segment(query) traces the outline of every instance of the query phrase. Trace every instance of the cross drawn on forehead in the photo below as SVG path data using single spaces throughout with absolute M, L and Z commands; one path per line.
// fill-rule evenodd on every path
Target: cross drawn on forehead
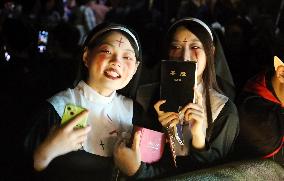
M 119 46 L 120 48 L 120 44 L 125 42 L 122 41 L 122 37 L 120 37 L 120 40 L 116 40 L 118 43 L 119 41 Z
M 185 43 L 187 42 L 186 38 L 182 41 Z

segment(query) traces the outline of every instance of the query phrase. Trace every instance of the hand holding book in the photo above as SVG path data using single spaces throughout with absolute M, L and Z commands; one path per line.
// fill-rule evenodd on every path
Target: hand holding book
M 166 139 L 165 134 L 160 132 L 141 127 L 137 126 L 134 126 L 133 132 L 134 134 L 133 144 L 135 144 L 140 151 L 141 155 L 141 161 L 145 162 L 146 163 L 152 163 L 156 162 L 160 160 L 162 156 L 164 151 L 165 139 Z M 137 131 L 139 133 L 140 137 L 140 139 L 135 139 L 136 134 L 137 135 Z M 137 146 L 138 143 L 141 146 Z
M 160 95 L 161 99 L 166 100 L 158 103 L 155 108 L 159 116 L 159 120 L 163 126 L 168 128 L 173 128 L 171 131 L 174 136 L 179 143 L 183 146 L 182 131 L 182 126 L 184 123 L 184 113 L 180 111 L 188 104 L 194 102 L 195 98 L 194 90 L 197 78 L 196 75 L 197 66 L 196 62 L 190 61 L 181 61 L 163 60 L 161 66 L 161 80 Z
M 166 100 L 159 100 L 154 106 L 155 109 L 158 115 L 158 119 L 160 123 L 161 123 L 163 127 L 167 128 L 168 127 L 172 128 L 173 127 L 177 124 L 179 123 L 179 114 L 176 112 L 167 112 L 160 110 L 161 104 L 162 106 L 165 102 L 166 104 Z
M 170 142 L 170 144 L 175 164 L 176 164 L 175 160 L 176 156 L 175 149 L 175 143 L 173 142 L 178 142 L 182 148 L 184 144 L 183 131 L 184 133 L 183 127 L 189 120 L 185 121 L 185 116 L 189 117 L 189 113 L 191 113 L 186 107 L 189 103 L 193 103 L 195 99 L 194 89 L 197 81 L 196 72 L 197 66 L 196 62 L 188 61 L 177 61 L 163 60 L 161 66 L 161 76 L 160 97 L 162 100 L 157 102 L 154 107 L 155 107 L 160 123 L 166 128 Z
M 205 133 L 203 130 L 203 123 L 206 118 L 203 107 L 197 104 L 191 103 L 190 103 L 184 107 L 180 112 L 184 115 L 184 120 L 186 124 L 190 124 L 190 129 L 192 137 L 192 145 L 197 149 L 203 149 L 205 146 Z

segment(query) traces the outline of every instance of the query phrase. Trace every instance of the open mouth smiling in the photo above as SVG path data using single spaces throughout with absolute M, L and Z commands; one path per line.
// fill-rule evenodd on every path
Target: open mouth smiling
M 104 75 L 108 78 L 114 80 L 122 78 L 121 77 L 120 73 L 115 69 L 113 68 L 109 68 L 104 71 Z

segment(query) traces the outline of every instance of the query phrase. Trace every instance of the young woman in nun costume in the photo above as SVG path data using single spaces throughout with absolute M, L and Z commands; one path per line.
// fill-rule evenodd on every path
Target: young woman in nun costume
M 129 139 L 132 131 L 133 124 L 143 126 L 143 111 L 142 107 L 131 99 L 118 93 L 117 90 L 123 89 L 133 79 L 128 92 L 129 97 L 134 96 L 134 91 L 138 76 L 136 72 L 139 72 L 139 65 L 142 59 L 140 43 L 135 32 L 125 26 L 116 24 L 102 24 L 95 27 L 89 34 L 83 46 L 82 63 L 82 79 L 78 81 L 74 88 L 70 88 L 59 93 L 48 99 L 45 105 L 35 116 L 35 121 L 28 134 L 25 140 L 25 147 L 30 156 L 36 177 L 35 178 L 40 180 L 111 180 L 119 178 L 123 176 L 132 176 L 137 173 L 140 166 L 140 160 L 129 160 L 129 162 L 139 162 L 138 166 L 124 172 L 119 172 L 114 163 L 113 158 L 113 153 L 117 142 L 121 144 L 122 140 Z M 60 124 L 66 104 L 72 104 L 87 109 L 73 119 L 65 124 Z M 79 120 L 88 114 L 87 126 L 82 128 L 73 128 L 81 121 Z M 139 132 L 134 139 L 139 139 Z M 115 157 L 120 157 L 119 152 Z M 133 148 L 126 148 L 132 151 Z

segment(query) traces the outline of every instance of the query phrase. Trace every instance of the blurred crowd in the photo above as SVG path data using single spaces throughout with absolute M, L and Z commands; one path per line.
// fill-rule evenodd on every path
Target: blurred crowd
M 272 65 L 273 56 L 277 54 L 283 61 L 284 51 L 284 14 L 283 10 L 284 0 L 267 1 L 263 0 L 138 0 L 31 0 L 27 1 L 21 0 L 3 0 L 0 4 L 0 70 L 1 90 L 0 94 L 1 112 L 1 136 L 9 138 L 4 140 L 3 145 L 9 145 L 7 149 L 2 149 L 3 155 L 16 155 L 13 159 L 8 156 L 4 161 L 5 168 L 15 169 L 14 167 L 20 166 L 21 155 L 13 154 L 21 151 L 21 142 L 27 128 L 30 123 L 28 119 L 41 102 L 60 90 L 72 86 L 81 61 L 81 46 L 87 33 L 98 24 L 104 22 L 112 22 L 124 24 L 135 30 L 141 39 L 143 54 L 143 70 L 139 84 L 145 84 L 154 81 L 151 72 L 155 72 L 155 67 L 160 61 L 161 54 L 160 47 L 163 42 L 165 31 L 172 22 L 183 17 L 197 17 L 210 25 L 218 38 L 233 79 L 236 95 L 240 92 L 246 82 L 250 77 Z

